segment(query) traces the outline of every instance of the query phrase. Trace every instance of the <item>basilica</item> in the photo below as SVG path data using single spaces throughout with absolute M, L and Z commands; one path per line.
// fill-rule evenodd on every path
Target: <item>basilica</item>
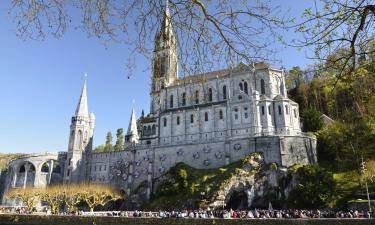
M 14 188 L 39 187 L 62 183 L 96 182 L 111 185 L 129 195 L 142 184 L 144 188 L 144 195 L 147 199 L 155 189 L 154 180 L 166 173 L 169 168 L 180 162 L 199 169 L 221 167 L 237 161 L 253 152 L 261 153 L 266 163 L 276 163 L 282 168 L 286 168 L 296 163 L 308 164 L 317 162 L 315 137 L 302 132 L 298 104 L 288 98 L 285 83 L 285 75 L 283 70 L 273 68 L 262 62 L 247 64 L 240 64 L 232 68 L 184 77 L 178 77 L 177 39 L 172 25 L 168 8 L 166 8 L 163 21 L 155 40 L 151 79 L 152 83 L 150 94 L 150 113 L 139 116 L 132 110 L 123 151 L 98 153 L 92 152 L 95 122 L 95 115 L 88 110 L 86 82 L 84 84 L 76 111 L 70 122 L 70 138 L 66 152 L 33 154 L 11 161 L 8 170 L 0 175 L 4 181 L 0 193 L 4 193 Z M 8 200 L 3 198 L 3 204 Z

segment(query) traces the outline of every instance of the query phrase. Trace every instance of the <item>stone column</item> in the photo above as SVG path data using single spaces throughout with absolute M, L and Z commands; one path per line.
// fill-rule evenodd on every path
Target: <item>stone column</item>
M 17 170 L 13 168 L 13 174 L 14 172 L 13 177 L 12 187 L 15 188 L 16 187 L 17 177 Z
M 53 171 L 54 161 L 51 159 L 49 162 L 49 170 L 47 184 L 48 186 L 50 184 Z
M 30 168 L 30 167 L 29 163 L 27 163 L 24 165 L 25 169 L 25 173 L 23 187 L 25 190 L 27 183 L 28 172 Z

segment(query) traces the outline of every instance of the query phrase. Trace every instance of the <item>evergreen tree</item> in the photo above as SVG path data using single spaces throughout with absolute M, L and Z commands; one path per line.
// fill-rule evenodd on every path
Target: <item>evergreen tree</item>
M 322 129 L 323 125 L 323 120 L 321 116 L 321 113 L 317 111 L 317 110 L 313 108 L 308 108 L 310 109 L 306 109 L 303 113 L 303 130 L 306 132 L 316 132 L 321 129 Z
M 106 136 L 105 151 L 111 151 L 113 147 L 113 142 L 112 144 L 113 140 L 112 133 L 109 131 Z
M 124 139 L 123 130 L 124 129 L 121 128 L 117 129 L 116 137 L 117 137 L 116 143 L 114 147 L 115 152 L 116 151 L 120 151 L 123 150 L 124 146 Z

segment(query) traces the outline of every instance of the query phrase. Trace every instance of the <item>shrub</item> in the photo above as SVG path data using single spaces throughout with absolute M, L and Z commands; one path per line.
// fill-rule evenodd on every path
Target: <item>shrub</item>
M 289 202 L 293 207 L 300 208 L 320 208 L 329 206 L 336 197 L 336 184 L 333 177 L 332 173 L 316 165 L 304 165 L 304 166 L 297 168 L 295 173 L 296 179 L 298 183 L 292 190 L 289 197 Z

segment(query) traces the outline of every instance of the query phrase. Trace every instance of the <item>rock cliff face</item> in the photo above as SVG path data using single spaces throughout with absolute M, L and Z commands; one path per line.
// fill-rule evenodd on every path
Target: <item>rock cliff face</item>
M 286 170 L 279 169 L 275 163 L 268 164 L 264 163 L 263 157 L 259 154 L 253 154 L 248 157 L 249 159 L 243 164 L 242 168 L 238 168 L 233 176 L 225 182 L 225 184 L 217 191 L 215 196 L 211 201 L 210 206 L 215 207 L 238 208 L 263 207 L 268 207 L 270 202 L 273 200 L 278 200 L 285 197 L 288 193 L 290 182 L 287 182 L 287 174 Z M 246 202 L 243 201 L 245 198 Z
M 291 189 L 295 183 L 293 176 L 289 175 L 286 168 L 281 168 L 275 163 L 265 163 L 264 158 L 260 153 L 252 153 L 237 162 L 215 170 L 201 170 L 195 169 L 183 164 L 171 168 L 171 170 L 155 182 L 156 188 L 153 198 L 151 198 L 151 208 L 164 207 L 153 203 L 157 202 L 166 204 L 170 201 L 175 207 L 184 208 L 196 208 L 201 207 L 241 209 L 248 208 L 268 208 L 271 203 L 278 207 L 282 207 L 281 203 L 285 202 Z

